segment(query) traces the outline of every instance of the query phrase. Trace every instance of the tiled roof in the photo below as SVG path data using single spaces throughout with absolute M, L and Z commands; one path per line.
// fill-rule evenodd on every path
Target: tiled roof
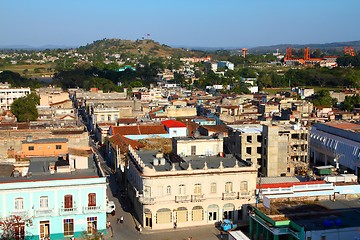
M 153 134 L 166 134 L 167 132 L 165 129 L 163 125 L 137 125 L 135 126 L 111 126 L 112 130 L 112 134 L 114 135 L 118 134 L 123 135 L 134 135 Z
M 202 127 L 208 130 L 208 131 L 217 132 L 228 132 L 228 129 L 227 129 L 226 125 L 202 125 L 204 126 L 200 126 Z
M 114 146 L 117 146 L 121 149 L 120 150 L 122 153 L 127 152 L 129 144 L 133 149 L 138 149 L 143 147 L 145 146 L 141 143 L 135 140 L 130 139 L 118 134 L 116 134 L 116 135 L 109 138 L 110 143 Z
M 136 123 L 137 122 L 136 118 L 120 118 L 116 121 L 119 123 Z

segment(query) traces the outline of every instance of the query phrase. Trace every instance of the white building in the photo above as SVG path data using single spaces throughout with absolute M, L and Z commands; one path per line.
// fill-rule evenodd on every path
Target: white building
M 13 102 L 17 99 L 25 96 L 31 93 L 31 92 L 30 88 L 10 88 L 4 87 L 6 88 L 0 88 L 0 108 L 3 110 L 10 110 L 10 107 Z
M 246 206 L 255 202 L 254 194 L 256 186 L 257 169 L 243 161 L 240 161 L 233 157 L 220 157 L 214 156 L 210 157 L 196 156 L 187 157 L 183 159 L 177 155 L 167 158 L 156 151 L 136 151 L 129 146 L 129 154 L 130 158 L 127 173 L 129 195 L 141 224 L 146 228 L 159 229 L 166 229 L 173 228 L 175 223 L 178 228 L 213 224 L 219 220 L 230 219 L 237 223 L 247 219 Z

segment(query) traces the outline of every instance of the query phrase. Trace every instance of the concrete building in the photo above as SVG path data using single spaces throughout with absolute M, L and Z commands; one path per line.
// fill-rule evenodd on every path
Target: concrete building
M 310 153 L 311 163 L 315 165 L 332 165 L 338 169 L 346 170 L 359 176 L 360 170 L 360 125 L 358 124 L 343 122 L 335 122 L 333 123 L 324 123 L 326 124 L 319 123 L 312 127 L 310 133 Z
M 262 147 L 262 136 L 263 126 L 259 124 L 247 124 L 245 125 L 228 125 L 229 130 L 229 134 L 228 143 L 226 144 L 229 148 L 230 152 L 234 154 L 239 157 L 239 158 L 257 165 L 261 165 Z
M 262 140 L 262 158 L 259 171 L 265 176 L 271 177 L 272 176 L 290 176 L 302 171 L 306 171 L 309 163 L 308 156 L 308 130 L 300 125 L 282 124 L 273 124 L 269 125 L 263 125 Z
M 129 152 L 130 161 L 127 171 L 128 193 L 138 218 L 143 227 L 155 229 L 166 229 L 173 228 L 174 224 L 179 228 L 212 224 L 220 220 L 229 219 L 238 222 L 246 218 L 246 208 L 247 204 L 254 202 L 254 190 L 256 183 L 257 170 L 255 166 L 250 165 L 233 157 L 220 157 L 214 156 L 210 157 L 196 156 L 181 158 L 177 155 L 172 155 L 168 158 L 157 151 L 136 151 L 130 147 Z
M 11 105 L 14 101 L 15 100 L 19 98 L 24 97 L 31 93 L 31 92 L 30 88 L 10 88 L 9 86 L 3 85 L 0 89 L 0 108 L 2 111 L 6 110 L 10 110 L 10 107 Z

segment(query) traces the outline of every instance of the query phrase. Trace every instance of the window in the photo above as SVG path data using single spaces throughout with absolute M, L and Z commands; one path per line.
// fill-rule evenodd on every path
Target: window
M 96 193 L 89 193 L 88 196 L 88 206 L 96 206 Z
M 105 120 L 105 116 L 103 115 L 100 116 L 102 122 L 103 121 Z
M 247 136 L 247 141 L 248 143 L 252 143 L 252 136 Z
M 56 149 L 58 150 L 62 149 L 62 146 L 60 145 L 56 145 Z
M 72 219 L 65 219 L 63 220 L 64 234 L 66 236 L 73 236 L 74 234 L 74 220 Z
M 226 182 L 225 185 L 225 193 L 232 193 L 232 182 Z
M 64 198 L 64 208 L 73 208 L 73 199 L 72 195 L 65 195 Z
M 167 186 L 167 190 L 166 193 L 167 195 L 171 195 L 171 186 Z
M 260 154 L 261 154 L 262 150 L 262 147 L 257 147 L 257 153 Z
M 246 153 L 251 155 L 251 147 L 246 147 Z
M 257 135 L 257 142 L 261 143 L 262 141 L 262 136 L 261 135 Z
M 111 115 L 108 115 L 107 118 L 108 121 L 111 121 Z
M 184 184 L 180 184 L 179 187 L 179 195 L 185 195 L 185 185 Z
M 196 195 L 200 195 L 202 193 L 201 184 L 195 184 L 194 190 L 194 194 Z
M 97 217 L 87 217 L 87 233 L 91 234 L 95 234 L 97 229 Z
M 192 156 L 196 155 L 196 146 L 191 146 L 191 154 Z
M 24 205 L 23 202 L 24 204 L 23 198 L 16 198 L 15 201 L 15 210 L 22 210 L 24 209 Z
M 216 193 L 217 192 L 216 189 L 217 188 L 216 183 L 211 183 L 211 187 L 210 192 L 212 193 Z
M 246 194 L 248 191 L 248 182 L 246 181 L 241 181 L 240 186 L 240 191 L 242 194 Z
M 46 196 L 41 196 L 40 199 L 40 208 L 45 209 L 43 208 L 47 209 L 48 207 L 48 197 Z
M 34 146 L 29 146 L 28 149 L 29 151 L 33 151 L 34 150 Z

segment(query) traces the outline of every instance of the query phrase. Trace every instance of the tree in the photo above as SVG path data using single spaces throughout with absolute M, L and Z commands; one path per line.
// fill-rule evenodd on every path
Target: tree
M 312 101 L 315 106 L 330 107 L 334 105 L 334 101 L 330 94 L 331 93 L 327 90 L 320 90 L 317 94 L 316 99 Z
M 34 93 L 32 93 L 26 96 L 15 100 L 11 105 L 11 110 L 13 114 L 17 117 L 17 121 L 20 122 L 27 122 L 36 120 L 38 118 L 38 114 L 36 106 L 40 104 L 40 98 Z
M 0 220 L 0 229 L 2 233 L 1 234 L 1 239 L 24 239 L 25 237 L 25 225 L 32 225 L 32 219 L 30 218 L 13 215 L 12 215 L 8 217 Z

